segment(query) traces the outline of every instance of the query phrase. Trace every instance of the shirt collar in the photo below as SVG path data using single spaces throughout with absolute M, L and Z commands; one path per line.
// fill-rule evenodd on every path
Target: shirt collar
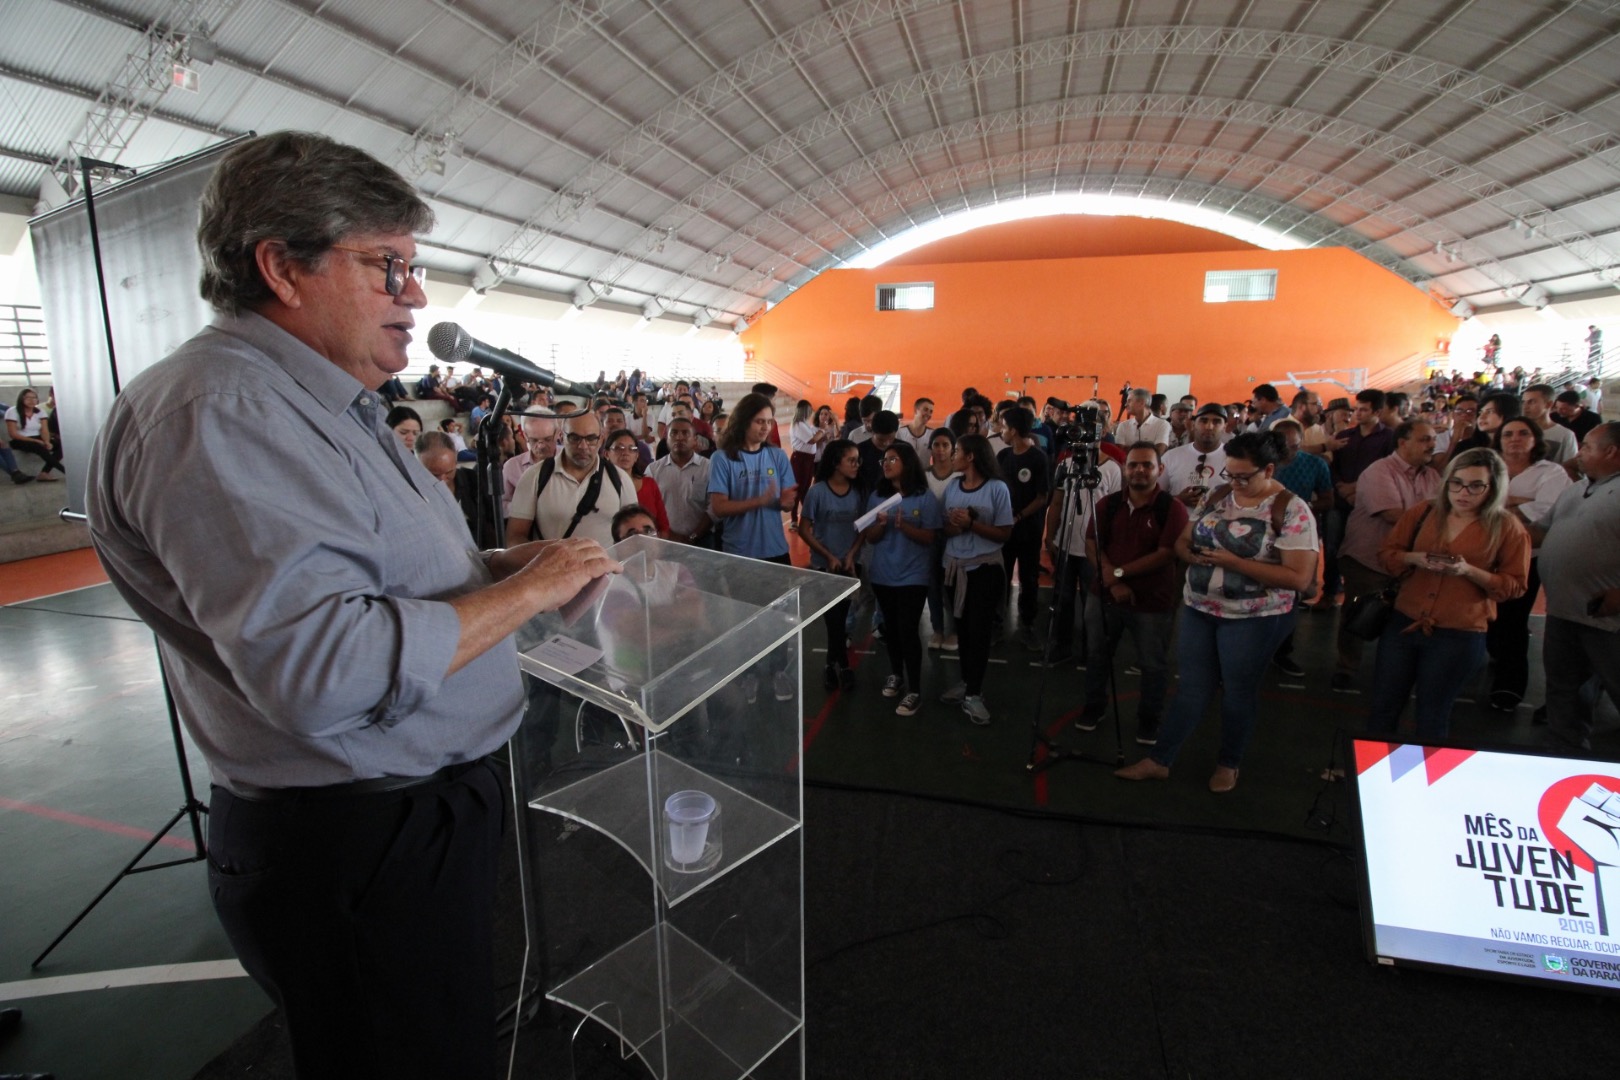
M 1416 466 L 1410 466 L 1396 454 L 1390 454 L 1390 458 L 1399 472 L 1414 481 L 1431 467 L 1427 464 L 1421 463 Z
M 266 355 L 333 417 L 339 416 L 352 406 L 361 392 L 367 390 L 359 381 L 290 333 L 263 316 L 251 311 L 235 315 L 220 315 L 213 323 L 215 329 L 245 342 Z
M 1589 493 L 1605 486 L 1620 476 L 1620 472 L 1611 474 L 1599 480 L 1592 480 L 1588 479 L 1586 491 Z

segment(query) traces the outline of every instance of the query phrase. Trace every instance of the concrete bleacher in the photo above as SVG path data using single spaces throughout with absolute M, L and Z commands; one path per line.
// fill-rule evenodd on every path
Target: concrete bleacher
M 82 523 L 62 521 L 58 515 L 67 505 L 67 482 L 32 483 L 19 487 L 0 475 L 0 562 L 8 562 L 86 547 L 90 544 L 87 526 Z M 38 460 L 25 457 L 21 463 L 26 472 L 36 472 Z

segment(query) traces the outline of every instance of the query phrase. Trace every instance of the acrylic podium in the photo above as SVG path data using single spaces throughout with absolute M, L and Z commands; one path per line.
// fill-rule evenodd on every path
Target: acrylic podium
M 853 580 L 635 536 L 612 549 L 625 568 L 559 611 L 535 618 L 519 636 L 522 669 L 531 677 L 531 708 L 513 749 L 530 763 L 518 772 L 521 793 L 542 824 L 532 850 L 531 900 L 544 903 L 548 998 L 601 1023 L 662 1080 L 722 1080 L 729 1077 L 804 1076 L 802 825 L 802 630 L 857 586 Z

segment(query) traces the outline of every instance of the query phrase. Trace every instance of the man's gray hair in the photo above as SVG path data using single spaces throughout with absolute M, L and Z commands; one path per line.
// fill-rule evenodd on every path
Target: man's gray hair
M 1132 400 L 1138 400 L 1150 401 L 1152 396 L 1152 392 L 1145 388 L 1135 388 L 1131 390 L 1129 397 Z
M 455 444 L 448 434 L 441 431 L 426 431 L 417 436 L 415 447 L 415 453 L 420 458 L 436 451 L 448 451 L 453 454 L 457 453 Z
M 260 241 L 275 239 L 284 242 L 291 258 L 311 268 L 343 237 L 359 233 L 415 234 L 429 231 L 433 224 L 433 213 L 405 178 L 364 151 L 313 133 L 284 131 L 251 139 L 224 155 L 202 195 L 198 242 L 203 264 L 200 295 L 221 313 L 238 313 L 269 301 L 274 296 L 259 272 L 255 252 Z

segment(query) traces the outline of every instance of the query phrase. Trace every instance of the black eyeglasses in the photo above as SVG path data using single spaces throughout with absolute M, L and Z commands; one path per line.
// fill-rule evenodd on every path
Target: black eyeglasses
M 385 271 L 385 290 L 389 295 L 397 297 L 403 293 L 406 287 L 407 279 L 414 280 L 419 287 L 425 286 L 426 274 L 426 267 L 413 264 L 404 258 L 385 252 L 373 252 L 341 245 L 332 245 L 333 249 L 346 252 L 374 260 L 382 260 Z
M 1487 482 L 1467 482 L 1454 478 L 1447 481 L 1447 489 L 1453 492 L 1466 492 L 1472 495 L 1484 494 L 1491 485 Z
M 1221 478 L 1228 481 L 1235 486 L 1244 486 L 1260 474 L 1258 471 L 1245 473 L 1231 473 L 1227 469 L 1223 468 L 1220 473 Z

